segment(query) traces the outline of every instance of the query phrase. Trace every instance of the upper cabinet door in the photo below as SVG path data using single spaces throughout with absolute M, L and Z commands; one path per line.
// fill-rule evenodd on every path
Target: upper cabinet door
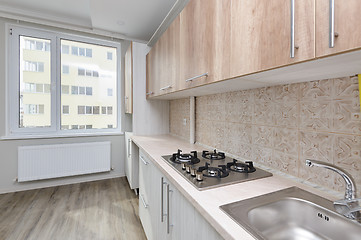
M 231 43 L 231 67 L 232 65 L 231 74 L 232 77 L 260 71 L 311 59 L 315 57 L 314 22 L 314 0 L 274 0 L 270 1 L 264 0 L 232 0 Z M 291 57 L 291 50 L 294 50 L 294 57 Z M 293 26 L 294 31 L 291 31 Z
M 230 14 L 231 0 L 191 0 L 180 14 L 180 65 L 180 89 L 188 88 L 223 79 L 229 76 L 230 62 Z M 195 77 L 206 74 L 207 72 L 208 76 L 196 78 Z M 195 80 L 189 80 L 193 78 Z
M 132 47 L 132 43 L 130 43 L 130 45 L 125 54 L 125 113 L 133 114 L 133 104 L 132 102 L 133 100 L 133 93 L 132 95 L 133 87 L 133 66 Z
M 160 83 L 159 94 L 163 94 L 175 91 L 177 88 L 177 84 L 179 80 L 179 69 L 180 61 L 179 57 L 180 53 L 180 44 L 179 40 L 180 28 L 180 19 L 181 18 L 177 17 L 163 34 L 157 44 L 159 45 L 160 49 L 160 65 L 157 66 L 161 69 Z
M 361 20 L 361 16 L 360 12 L 361 8 L 361 0 L 332 0 L 334 1 L 326 0 L 316 0 L 316 55 L 318 57 L 351 50 L 354 49 L 361 48 L 361 31 L 360 26 Z M 333 47 L 331 46 L 333 39 Z

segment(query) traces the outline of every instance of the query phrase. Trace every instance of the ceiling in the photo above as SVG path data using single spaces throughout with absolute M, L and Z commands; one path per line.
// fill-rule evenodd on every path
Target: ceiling
M 141 42 L 149 42 L 169 13 L 173 12 L 176 3 L 186 0 L 55 0 L 0 0 L 0 12 L 16 16 L 29 17 L 32 19 L 44 20 L 64 24 L 95 30 L 99 30 L 105 32 L 114 33 L 124 38 Z

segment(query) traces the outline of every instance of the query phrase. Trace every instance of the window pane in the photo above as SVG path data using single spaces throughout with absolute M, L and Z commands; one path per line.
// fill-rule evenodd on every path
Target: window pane
M 79 87 L 79 94 L 81 95 L 85 95 L 85 87 Z
M 107 58 L 108 60 L 112 60 L 112 52 L 107 52 Z
M 78 114 L 85 114 L 85 106 L 78 106 Z
M 61 49 L 62 47 L 62 54 L 69 54 L 69 46 L 67 45 L 62 45 Z
M 61 93 L 64 94 L 69 94 L 69 86 L 67 85 L 62 85 L 61 88 Z
M 50 73 L 51 61 L 50 63 L 51 55 L 50 51 L 45 51 L 45 46 L 48 46 L 50 50 L 50 40 L 46 39 L 36 38 L 24 36 L 20 36 L 20 50 L 19 61 L 20 65 L 19 74 L 19 87 L 20 85 L 19 94 L 19 128 L 50 127 L 51 125 L 51 99 L 50 88 L 51 78 Z
M 74 46 L 72 46 L 72 55 L 78 55 L 78 47 Z
M 44 93 L 50 93 L 51 88 L 50 90 L 50 84 L 44 84 Z
M 85 76 L 85 69 L 81 68 L 78 68 L 78 75 L 81 76 Z
M 70 95 L 63 90 L 61 96 L 61 104 L 69 106 L 69 109 L 76 109 L 67 115 L 61 114 L 61 125 L 65 125 L 69 126 L 76 125 L 80 128 L 80 126 L 85 126 L 85 129 L 98 129 L 106 129 L 110 124 L 113 128 L 117 128 L 117 62 L 116 48 L 103 46 L 99 45 L 61 39 L 61 46 L 70 46 L 72 55 L 61 53 L 61 66 L 68 65 L 75 69 L 75 71 L 71 71 L 67 74 L 61 74 L 61 84 L 71 86 Z M 107 61 L 103 58 L 110 56 L 113 61 Z M 85 50 L 85 57 L 82 57 L 84 52 Z M 86 94 L 86 100 L 84 97 Z
M 93 106 L 93 114 L 99 114 L 100 110 L 100 107 L 98 106 Z
M 79 56 L 85 56 L 85 49 L 83 48 L 79 48 Z
M 87 95 L 91 96 L 92 94 L 92 87 L 86 87 L 86 95 Z
M 72 86 L 72 94 L 74 95 L 78 95 L 78 86 Z
M 36 84 L 36 92 L 39 93 L 43 93 L 43 84 Z
M 67 65 L 63 65 L 62 68 L 62 73 L 65 74 L 69 74 L 69 66 Z
M 69 106 L 67 105 L 63 105 L 63 114 L 69 114 Z

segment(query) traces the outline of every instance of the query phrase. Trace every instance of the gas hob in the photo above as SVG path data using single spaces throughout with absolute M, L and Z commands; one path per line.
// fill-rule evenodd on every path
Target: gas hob
M 271 176 L 273 174 L 253 166 L 253 162 L 249 161 L 244 162 L 228 157 L 223 152 L 211 151 L 203 151 L 201 152 L 193 151 L 189 153 L 182 153 L 182 149 L 171 155 L 162 156 L 168 164 L 169 164 L 176 170 L 186 179 L 199 190 L 203 190 L 216 187 L 248 181 Z

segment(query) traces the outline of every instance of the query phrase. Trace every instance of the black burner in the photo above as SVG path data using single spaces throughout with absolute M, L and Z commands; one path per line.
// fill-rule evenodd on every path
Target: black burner
M 223 178 L 228 176 L 229 174 L 226 169 L 226 166 L 224 165 L 218 165 L 218 169 L 217 167 L 209 167 L 209 163 L 206 163 L 205 166 L 200 167 L 198 168 L 198 172 L 203 172 L 203 176 L 208 177 L 219 178 Z
M 178 152 L 173 154 L 171 158 L 170 159 L 172 162 L 180 164 L 181 163 L 196 164 L 200 162 L 200 161 L 197 157 L 197 152 L 195 151 L 193 151 L 190 153 L 181 154 L 182 150 L 178 149 Z
M 232 171 L 244 173 L 251 173 L 256 171 L 256 170 L 253 165 L 253 162 L 251 161 L 246 161 L 245 163 L 239 162 L 235 159 L 233 159 L 233 162 L 231 162 L 227 163 L 227 169 L 231 170 Z
M 212 160 L 220 160 L 225 159 L 225 154 L 222 152 L 217 152 L 215 149 L 213 152 L 205 151 L 202 152 L 202 157 Z

